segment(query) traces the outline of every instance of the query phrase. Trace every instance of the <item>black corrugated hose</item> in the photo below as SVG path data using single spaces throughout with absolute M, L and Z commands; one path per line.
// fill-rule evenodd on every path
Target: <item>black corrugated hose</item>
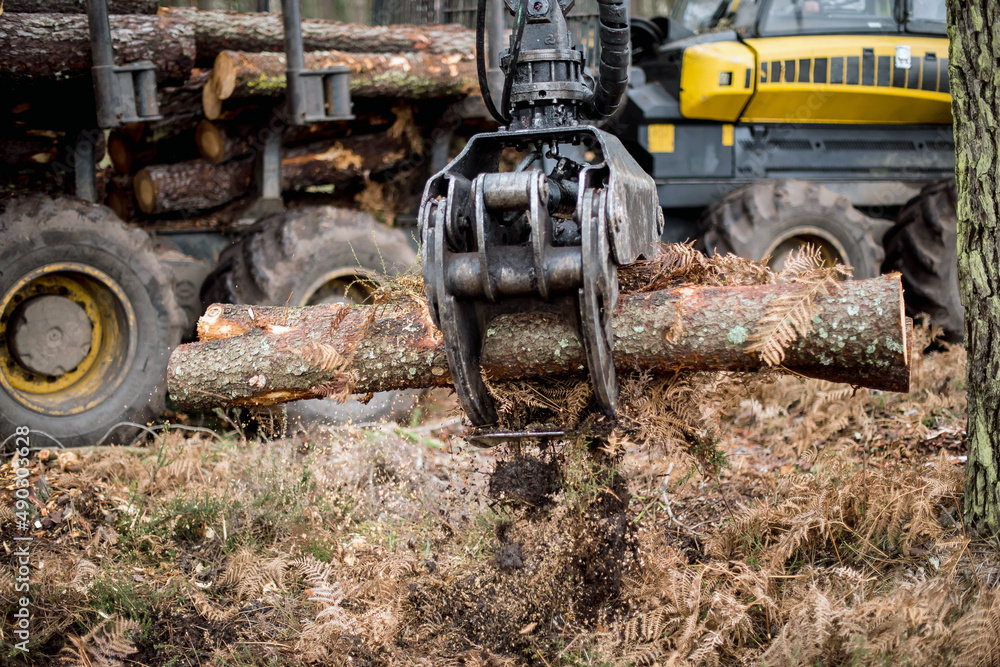
M 491 95 L 488 82 L 485 50 L 486 14 L 486 0 L 479 0 L 477 8 L 476 37 L 476 55 L 478 80 L 481 92 L 486 108 L 496 121 L 502 125 L 506 125 L 511 121 L 506 115 L 506 110 L 501 111 L 496 107 Z M 497 48 L 498 45 L 491 45 L 491 48 Z
M 629 16 L 629 0 L 597 0 L 599 9 L 599 39 L 601 47 L 601 55 L 598 79 L 592 104 L 592 110 L 596 120 L 604 120 L 614 115 L 623 103 L 628 82 L 628 73 L 631 56 Z

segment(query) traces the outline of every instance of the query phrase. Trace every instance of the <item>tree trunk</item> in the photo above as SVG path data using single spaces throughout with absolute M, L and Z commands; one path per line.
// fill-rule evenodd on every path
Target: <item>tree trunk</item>
M 233 200 L 246 193 L 250 187 L 254 171 L 253 161 L 248 160 L 221 165 L 215 165 L 202 159 L 174 164 L 150 166 L 139 171 L 134 180 L 135 197 L 141 210 L 147 214 L 156 214 L 173 211 L 204 210 L 214 208 Z
M 968 352 L 968 464 L 968 479 L 965 498 L 966 523 L 992 533 L 1000 533 L 1000 301 L 1000 258 L 997 227 L 1000 222 L 1000 181 L 995 170 L 1000 144 L 996 131 L 997 103 L 1000 87 L 995 76 L 1000 45 L 990 28 L 1000 23 L 1000 5 L 988 0 L 949 1 L 950 76 L 955 128 L 958 205 L 958 269 L 966 322 L 965 340 Z
M 424 53 L 349 53 L 329 51 L 305 54 L 305 68 L 313 70 L 337 66 L 350 67 L 350 90 L 353 97 L 400 97 L 414 99 L 449 97 L 470 94 L 478 88 L 473 54 L 436 55 Z M 203 109 L 207 118 L 214 120 L 223 111 L 221 101 L 231 98 L 282 96 L 285 91 L 286 56 L 282 53 L 255 53 L 224 51 L 215 59 L 212 75 L 203 92 Z
M 92 61 L 87 16 L 75 14 L 15 14 L 5 12 L 0 20 L 0 43 L 4 47 L 0 56 L 0 81 L 19 82 L 91 76 Z M 155 64 L 158 82 L 184 82 L 190 77 L 195 55 L 194 30 L 184 20 L 167 16 L 115 15 L 110 20 L 116 63 L 121 64 L 147 59 Z
M 330 305 L 299 308 L 212 305 L 197 325 L 201 342 L 180 346 L 173 352 L 168 369 L 168 389 L 182 409 L 201 409 L 225 405 L 270 405 L 305 398 L 431 386 L 449 386 L 451 382 L 444 345 L 424 303 L 409 302 L 395 307 Z M 746 351 L 747 341 L 775 297 L 803 288 L 796 284 L 713 288 L 690 286 L 649 293 L 622 295 L 614 316 L 614 360 L 618 372 L 671 373 L 681 370 L 753 371 L 765 366 L 757 354 Z M 901 283 L 897 274 L 868 280 L 841 283 L 834 294 L 816 299 L 815 333 L 790 345 L 782 367 L 803 375 L 892 391 L 909 391 L 909 337 L 903 312 Z M 585 353 L 572 325 L 546 313 L 524 313 L 499 317 L 488 326 L 482 354 L 483 373 L 496 380 L 585 375 Z
M 391 52 L 423 52 L 435 54 L 475 54 L 475 32 L 457 25 L 439 26 L 370 26 L 317 19 L 306 19 L 301 22 L 304 51 Z M 284 36 L 281 16 L 277 14 L 246 14 L 223 11 L 199 11 L 187 8 L 162 8 L 161 12 L 167 16 L 182 18 L 193 25 L 197 44 L 197 58 L 199 66 L 211 66 L 216 56 L 224 50 L 255 52 L 284 52 Z
M 86 14 L 87 10 L 86 0 L 5 0 L 3 4 L 4 13 L 49 13 Z M 159 0 L 108 0 L 108 12 L 113 15 L 124 14 L 156 14 L 158 10 Z

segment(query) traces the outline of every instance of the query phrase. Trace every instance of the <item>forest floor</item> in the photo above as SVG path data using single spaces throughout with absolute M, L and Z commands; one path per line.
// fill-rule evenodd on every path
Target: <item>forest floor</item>
M 887 394 L 787 376 L 749 389 L 714 408 L 715 448 L 709 457 L 633 433 L 521 448 L 475 449 L 464 442 L 454 399 L 442 391 L 429 394 L 410 425 L 315 427 L 280 438 L 247 437 L 237 429 L 159 431 L 141 447 L 41 451 L 31 457 L 32 523 L 29 651 L 16 652 L 14 564 L 0 576 L 2 661 L 10 664 L 233 665 L 634 665 L 995 664 L 1000 634 L 1000 549 L 996 540 L 979 538 L 962 521 L 965 449 L 965 352 L 959 347 L 916 356 L 911 394 Z M 0 509 L 0 538 L 8 554 L 18 547 L 14 514 Z M 14 472 L 9 461 L 0 468 L 1 507 L 13 507 Z

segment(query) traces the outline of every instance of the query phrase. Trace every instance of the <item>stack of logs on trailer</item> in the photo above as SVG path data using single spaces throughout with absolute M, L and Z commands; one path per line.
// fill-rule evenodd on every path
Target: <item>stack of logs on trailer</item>
M 474 32 L 458 26 L 368 26 L 307 19 L 302 24 L 306 68 L 313 69 L 342 65 L 349 67 L 354 120 L 332 123 L 288 127 L 282 119 L 286 68 L 281 16 L 274 13 L 241 14 L 230 12 L 158 7 L 157 0 L 109 0 L 110 22 L 117 63 L 147 60 L 155 63 L 161 120 L 95 133 L 99 198 L 124 219 L 164 228 L 224 228 L 246 209 L 253 197 L 256 152 L 270 133 L 283 132 L 282 189 L 287 202 L 317 198 L 390 216 L 419 198 L 420 166 L 426 167 L 436 127 L 447 137 L 458 121 L 455 103 L 476 91 Z M 6 45 L 0 60 L 0 163 L 0 197 L 16 192 L 73 193 L 72 146 L 78 134 L 96 128 L 85 0 L 5 0 L 0 18 L 0 44 Z

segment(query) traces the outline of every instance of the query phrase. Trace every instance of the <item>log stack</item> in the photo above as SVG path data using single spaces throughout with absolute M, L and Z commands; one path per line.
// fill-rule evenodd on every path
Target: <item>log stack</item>
M 162 121 L 115 129 L 108 136 L 107 149 L 116 177 L 107 179 L 106 202 L 124 217 L 187 220 L 247 198 L 254 182 L 254 159 L 268 132 L 285 132 L 282 189 L 291 192 L 335 189 L 345 198 L 362 192 L 372 174 L 408 168 L 423 151 L 412 105 L 429 102 L 434 109 L 423 114 L 424 121 L 436 121 L 451 101 L 475 93 L 474 32 L 459 26 L 368 26 L 309 19 L 302 22 L 307 69 L 346 66 L 351 70 L 351 90 L 357 121 L 289 129 L 281 120 L 285 93 L 284 38 L 280 15 L 157 7 L 157 0 L 108 0 L 116 63 L 149 60 L 156 64 Z M 0 43 L 6 47 L 0 61 L 0 121 L 9 137 L 0 137 L 0 163 L 45 172 L 70 151 L 70 137 L 95 124 L 90 79 L 91 57 L 85 0 L 5 0 L 0 26 Z M 71 120 L 67 120 L 64 104 L 52 104 L 62 96 L 75 107 Z

